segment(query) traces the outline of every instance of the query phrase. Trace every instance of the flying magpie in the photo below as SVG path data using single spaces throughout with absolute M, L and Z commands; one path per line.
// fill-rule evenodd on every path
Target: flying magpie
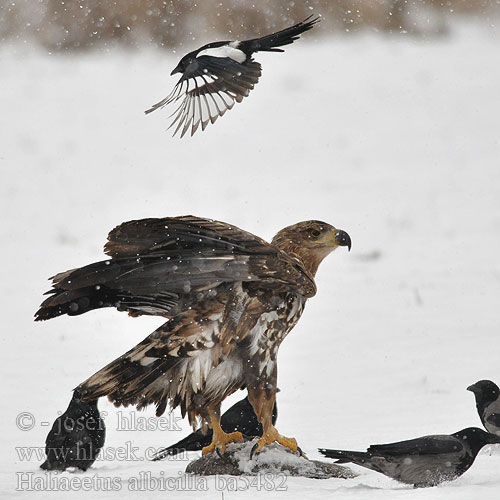
M 481 380 L 470 386 L 466 389 L 474 393 L 476 401 L 476 405 L 481 421 L 488 432 L 495 434 L 500 436 L 500 389 L 495 383 L 489 380 Z
M 416 487 L 427 487 L 434 486 L 442 482 L 453 480 L 460 476 L 470 468 L 480 450 L 487 444 L 500 443 L 500 438 L 479 428 L 467 428 L 450 435 L 431 435 L 395 443 L 370 446 L 366 452 L 349 451 L 325 449 L 318 449 L 322 454 L 330 458 L 338 459 L 336 463 L 346 463 L 351 462 L 383 474 L 403 483 L 412 484 Z
M 209 122 L 213 123 L 237 102 L 241 102 L 255 86 L 261 75 L 261 65 L 252 59 L 252 55 L 257 51 L 284 52 L 279 47 L 293 43 L 301 33 L 311 29 L 321 18 L 310 16 L 303 21 L 290 27 L 269 35 L 244 41 L 230 41 L 212 42 L 184 56 L 170 75 L 181 73 L 181 77 L 171 93 L 164 99 L 145 111 L 146 114 L 173 102 L 180 102 L 178 107 L 171 116 L 176 116 L 169 128 L 177 124 L 173 136 L 180 130 L 182 138 L 191 126 L 192 136 L 200 125 L 203 131 Z
M 262 426 L 258 421 L 252 406 L 247 397 L 236 403 L 223 414 L 220 421 L 222 429 L 227 433 L 239 431 L 246 437 L 262 436 Z M 210 444 L 212 437 L 212 429 L 208 429 L 207 433 L 203 434 L 202 430 L 199 429 L 177 443 L 158 451 L 153 458 L 154 461 L 162 460 L 168 456 L 176 455 L 184 451 L 197 451 Z M 277 416 L 277 406 L 275 402 L 272 414 L 272 420 L 273 426 L 276 422 Z
M 88 469 L 94 462 L 105 442 L 105 426 L 97 407 L 97 400 L 88 402 L 81 402 L 81 394 L 75 391 L 66 412 L 56 419 L 46 439 L 46 446 L 45 451 L 48 458 L 39 466 L 45 470 L 56 470 L 63 471 L 69 467 L 76 467 L 84 471 Z

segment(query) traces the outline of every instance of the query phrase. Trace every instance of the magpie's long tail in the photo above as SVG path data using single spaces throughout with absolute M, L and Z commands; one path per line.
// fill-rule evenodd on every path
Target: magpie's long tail
M 336 463 L 348 463 L 350 462 L 360 464 L 365 464 L 370 457 L 370 455 L 366 452 L 349 451 L 345 450 L 341 450 L 323 449 L 318 449 L 320 453 L 329 458 L 336 459 Z
M 321 19 L 318 17 L 309 16 L 307 19 L 295 25 L 272 34 L 258 38 L 241 42 L 239 48 L 250 53 L 261 51 L 278 52 L 284 52 L 284 50 L 277 48 L 292 43 L 299 38 L 300 34 L 313 28 Z

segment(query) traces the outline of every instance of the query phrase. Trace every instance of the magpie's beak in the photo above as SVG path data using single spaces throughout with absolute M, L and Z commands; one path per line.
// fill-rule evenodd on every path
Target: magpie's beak
M 182 73 L 182 69 L 178 66 L 173 70 L 172 71 L 170 75 L 173 76 L 173 75 L 178 73 Z
M 348 247 L 348 251 L 350 251 L 351 247 L 351 239 L 347 232 L 346 232 L 342 230 L 336 230 L 334 239 L 337 246 L 346 246 Z

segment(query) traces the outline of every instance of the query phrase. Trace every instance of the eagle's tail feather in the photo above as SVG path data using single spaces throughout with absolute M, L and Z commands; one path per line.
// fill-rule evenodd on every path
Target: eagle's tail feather
M 78 386 L 76 390 L 80 392 L 84 401 L 94 400 L 105 395 L 116 406 L 123 406 L 136 405 L 139 410 L 150 404 L 156 404 L 158 417 L 165 411 L 172 379 L 168 372 L 181 360 L 172 358 L 168 359 L 149 358 L 144 354 L 149 348 L 147 343 L 144 341 L 100 370 Z
M 117 406 L 135 405 L 139 410 L 151 404 L 156 405 L 156 413 L 159 417 L 165 411 L 168 403 L 172 408 L 180 407 L 182 416 L 188 414 L 191 425 L 196 425 L 198 416 L 204 416 L 207 405 L 219 403 L 221 395 L 218 387 L 203 389 L 210 372 L 219 362 L 223 355 L 222 348 L 217 336 L 219 331 L 220 314 L 209 320 L 204 315 L 198 316 L 196 310 L 188 309 L 166 322 L 132 349 L 113 361 L 86 380 L 76 389 L 82 396 L 82 400 L 87 401 L 106 396 Z M 216 311 L 220 304 L 214 301 L 222 299 L 220 294 L 215 298 L 209 298 L 204 304 L 207 310 Z M 235 376 L 227 390 L 228 395 L 241 387 L 241 380 Z
M 155 404 L 157 416 L 163 415 L 168 403 L 173 407 L 180 405 L 182 414 L 185 415 L 193 391 L 189 390 L 190 378 L 187 372 L 189 362 L 194 359 L 182 353 L 182 348 L 177 348 L 170 341 L 171 328 L 175 327 L 175 322 L 169 321 L 163 325 L 136 346 L 104 367 L 78 386 L 76 390 L 81 393 L 83 401 L 95 400 L 104 395 L 117 406 L 124 406 L 135 405 L 139 410 L 151 404 Z

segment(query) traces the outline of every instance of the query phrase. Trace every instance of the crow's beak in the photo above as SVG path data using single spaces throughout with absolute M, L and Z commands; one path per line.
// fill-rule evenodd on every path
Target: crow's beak
M 500 435 L 495 435 L 497 434 L 490 433 L 490 436 L 488 436 L 488 443 L 491 444 L 500 444 Z
M 336 245 L 341 246 L 347 246 L 349 251 L 350 251 L 351 247 L 351 239 L 347 232 L 346 232 L 342 230 L 336 230 L 335 234 L 335 238 L 334 238 Z
M 472 392 L 474 393 L 478 393 L 479 391 L 479 390 L 475 384 L 472 385 L 468 387 L 467 386 L 467 390 Z

